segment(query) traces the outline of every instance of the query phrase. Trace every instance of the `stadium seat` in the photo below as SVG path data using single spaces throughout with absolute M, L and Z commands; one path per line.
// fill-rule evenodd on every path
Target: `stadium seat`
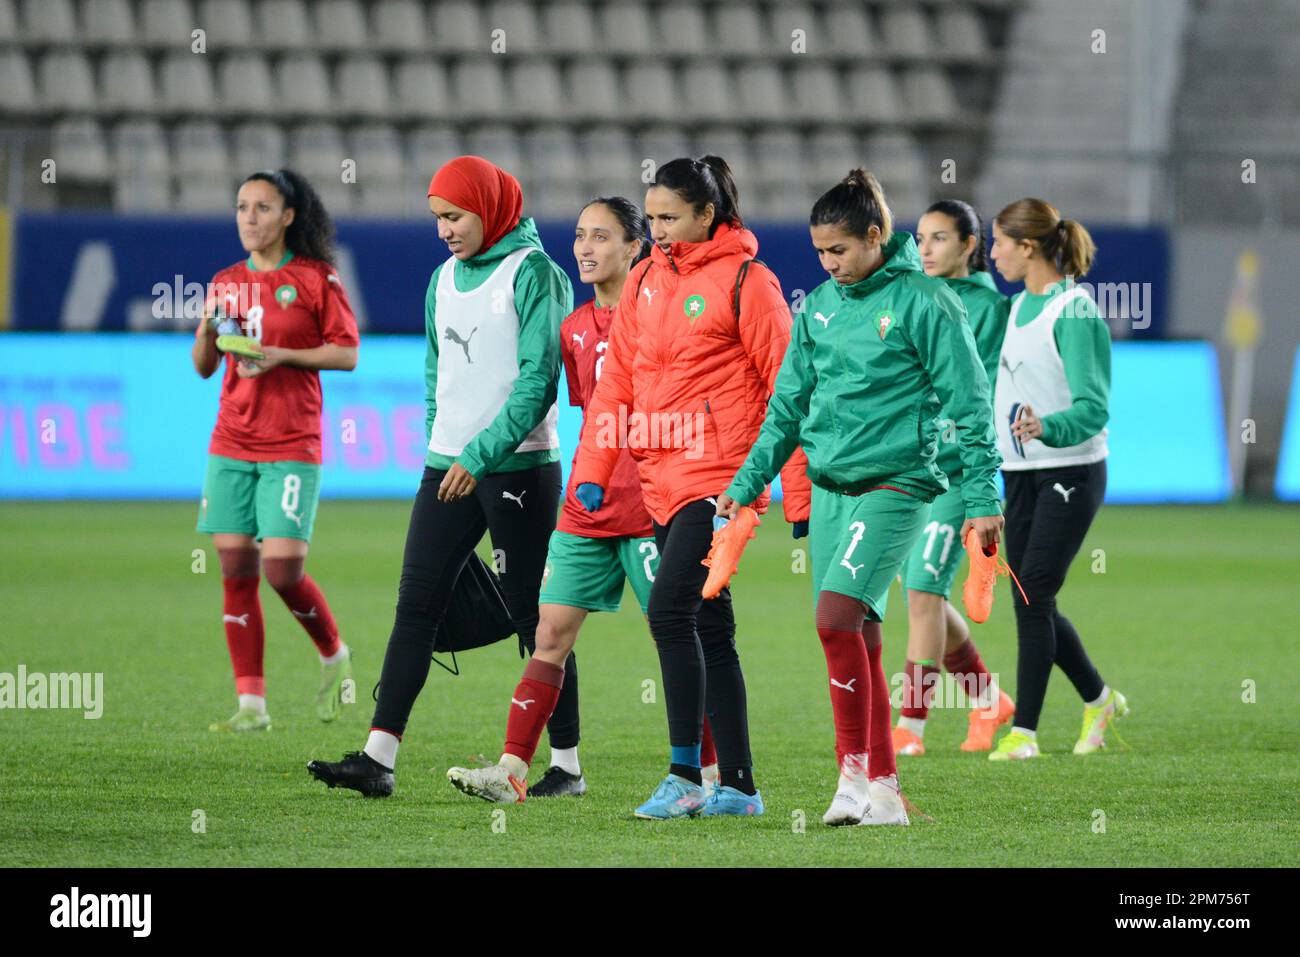
M 893 74 L 887 67 L 875 65 L 858 65 L 849 71 L 846 81 L 847 101 L 854 103 L 861 119 L 878 123 L 893 123 L 903 120 L 902 100 Z
M 753 141 L 755 157 L 755 177 L 758 184 L 765 187 L 802 184 L 804 176 L 802 146 L 802 137 L 792 130 L 783 128 L 770 128 L 759 132 Z
M 276 111 L 298 116 L 323 116 L 334 112 L 334 103 L 329 79 L 322 60 L 314 54 L 304 53 L 288 55 L 279 61 L 276 67 Z
M 938 11 L 937 31 L 940 48 L 945 55 L 978 59 L 988 56 L 989 47 L 975 12 L 971 9 L 956 7 Z
M 181 49 L 189 49 L 192 42 L 192 31 L 203 25 L 198 23 L 188 0 L 144 0 L 138 10 L 141 39 L 147 45 Z
M 553 58 L 536 57 L 517 61 L 509 68 L 507 111 L 523 121 L 545 121 L 562 116 L 566 111 L 566 104 L 562 93 L 560 75 Z
M 585 59 L 572 61 L 564 70 L 564 84 L 568 99 L 568 113 L 572 118 L 592 121 L 615 120 L 623 114 L 623 106 L 618 77 L 613 65 L 605 59 Z
M 727 162 L 731 169 L 739 191 L 742 214 L 745 210 L 747 191 L 754 185 L 756 177 L 754 162 L 749 137 L 739 130 L 732 128 L 711 128 L 697 134 L 695 145 L 695 156 L 710 154 L 719 155 Z
M 235 128 L 233 137 L 235 172 L 241 178 L 256 170 L 278 168 L 287 165 L 288 157 L 285 133 L 281 125 L 262 121 L 241 124 Z
M 264 45 L 277 50 L 306 48 L 313 43 L 305 6 L 302 0 L 261 0 L 253 6 L 257 15 L 256 35 L 260 37 Z
M 524 192 L 524 215 L 564 222 L 575 223 L 584 205 L 597 194 L 589 193 L 580 182 L 557 183 L 534 180 L 531 191 Z M 588 295 L 581 286 L 575 289 L 575 299 L 580 302 Z
M 581 178 L 581 165 L 572 131 L 567 126 L 549 125 L 535 129 L 524 135 L 524 147 L 535 172 L 535 181 L 544 184 L 576 184 Z
M 359 50 L 368 48 L 368 35 L 365 12 L 359 0 L 317 0 L 314 6 L 314 22 L 315 26 L 314 45 L 317 49 Z
M 176 114 L 209 114 L 216 110 L 216 97 L 208 56 L 186 52 L 172 52 L 165 57 L 160 68 L 160 108 L 162 112 Z
M 470 131 L 465 140 L 467 153 L 483 157 L 506 170 L 521 180 L 529 178 L 528 164 L 517 133 L 514 127 L 503 124 L 492 124 L 479 127 Z
M 500 118 L 506 114 L 508 106 L 502 69 L 501 58 L 488 54 L 483 56 L 460 61 L 452 70 L 453 99 L 445 105 L 450 109 L 455 109 L 461 116 L 482 121 Z
M 249 0 L 204 0 L 199 9 L 199 25 L 206 30 L 208 53 L 223 53 L 236 51 L 253 44 L 254 38 L 253 20 Z
M 181 212 L 204 214 L 234 214 L 238 191 L 235 182 L 225 175 L 206 175 L 194 177 L 185 177 L 177 179 L 174 203 L 175 208 Z
M 423 205 L 421 198 L 415 195 L 401 183 L 378 181 L 374 182 L 362 181 L 360 185 L 360 198 L 353 208 L 353 213 L 358 216 L 379 218 L 406 217 L 416 211 L 416 207 Z
M 453 126 L 420 126 L 408 135 L 406 152 L 408 180 L 418 195 L 423 196 L 435 171 L 451 159 L 464 153 L 459 135 Z
M 861 108 L 857 100 L 847 101 L 843 94 L 837 72 L 831 67 L 814 63 L 799 62 L 793 69 L 793 91 L 792 116 L 824 122 L 831 122 L 843 116 L 845 102 L 853 102 L 855 111 Z
M 133 51 L 116 51 L 105 57 L 100 64 L 100 108 L 108 112 L 151 114 L 157 110 L 153 75 L 148 62 L 141 53 Z
M 84 39 L 89 46 L 124 46 L 137 42 L 136 29 L 131 7 L 127 0 L 83 0 L 81 7 Z M 0 26 L 0 40 L 4 29 Z M 0 22 L 4 14 L 0 12 Z
M 709 36 L 715 39 L 717 49 L 724 53 L 733 54 L 756 55 L 771 51 L 766 41 L 759 8 L 751 3 L 739 2 L 730 2 L 716 7 L 713 13 L 713 29 Z
M 873 29 L 866 9 L 855 4 L 834 4 L 827 9 L 824 19 L 824 30 L 828 52 L 836 55 L 867 59 L 877 54 Z
M 233 168 L 225 137 L 219 125 L 211 121 L 192 121 L 179 124 L 173 132 L 173 146 L 174 170 L 179 178 L 228 176 Z
M 924 15 L 919 9 L 907 6 L 891 6 L 884 10 L 882 21 L 883 50 L 896 56 L 911 58 L 925 58 L 933 55 L 933 51 L 928 28 Z
M 174 206 L 170 180 L 164 175 L 141 172 L 134 172 L 115 178 L 113 182 L 113 203 L 115 211 L 122 213 L 144 214 L 149 213 L 155 214 L 172 210 Z
M 453 115 L 452 105 L 446 73 L 442 65 L 427 57 L 409 57 L 399 61 L 394 72 L 393 86 L 395 95 L 392 110 L 396 117 L 439 120 L 447 119 Z
M 807 143 L 806 155 L 805 178 L 814 196 L 820 195 L 844 177 L 851 169 L 866 165 L 867 161 L 851 133 L 837 125 L 820 129 L 812 134 Z
M 320 197 L 327 211 L 333 219 L 350 216 L 360 204 L 360 187 L 356 184 L 344 184 L 337 178 L 313 181 L 313 187 Z
M 343 161 L 352 157 L 338 128 L 330 123 L 317 122 L 303 125 L 292 132 L 289 139 L 289 155 L 290 165 L 312 181 L 315 186 L 317 181 L 342 183 Z
M 801 177 L 779 184 L 775 183 L 762 186 L 750 192 L 747 203 L 741 207 L 749 221 L 796 221 L 807 222 L 815 197 L 811 196 Z
M 644 185 L 641 181 L 642 158 L 632 144 L 630 136 L 624 127 L 610 124 L 590 128 L 579 136 L 580 154 L 583 158 L 586 190 L 590 195 L 622 195 L 639 200 L 643 194 Z
M 713 122 L 725 120 L 733 116 L 736 109 L 736 100 L 727 68 L 721 63 L 705 60 L 694 60 L 687 63 L 682 74 L 681 87 L 685 94 L 680 104 L 685 118 L 698 122 Z
M 96 100 L 91 67 L 84 53 L 79 50 L 56 50 L 43 55 L 39 63 L 38 70 L 42 106 L 45 110 L 65 112 L 88 112 L 94 109 Z
M 739 118 L 772 122 L 787 119 L 791 114 L 785 98 L 785 87 L 781 69 L 772 60 L 743 63 L 736 72 L 734 83 L 737 95 L 735 113 Z
M 869 136 L 862 145 L 863 162 L 875 174 L 885 190 L 887 200 L 897 220 L 915 224 L 931 200 L 930 195 L 938 187 L 937 176 L 933 187 L 929 181 L 924 154 L 911 134 L 903 131 L 880 132 Z
M 37 93 L 32 70 L 26 56 L 19 49 L 0 49 L 0 113 L 21 114 L 35 113 L 39 108 Z
M 644 54 L 656 50 L 657 44 L 655 32 L 646 6 L 635 0 L 614 0 L 597 4 L 599 28 L 598 50 L 619 55 Z
M 918 66 L 904 70 L 902 85 L 909 118 L 916 121 L 935 123 L 949 123 L 958 116 L 959 110 L 948 78 L 942 70 L 936 67 Z
M 98 123 L 91 119 L 62 120 L 54 125 L 51 134 L 51 157 L 56 161 L 57 177 L 70 181 L 102 183 L 111 180 L 113 172 L 105 139 Z
M 219 85 L 223 109 L 231 115 L 268 114 L 276 111 L 275 94 L 270 70 L 264 58 L 256 54 L 226 55 L 221 61 L 218 69 Z
M 548 52 L 555 54 L 578 54 L 600 49 L 596 38 L 595 13 L 591 6 L 581 0 L 559 0 L 559 2 L 548 3 L 543 10 L 543 34 Z
M 635 138 L 635 147 L 641 160 L 652 159 L 658 166 L 674 159 L 693 156 L 690 139 L 682 128 L 674 126 L 649 127 Z
M 643 122 L 673 119 L 680 108 L 679 101 L 674 89 L 674 79 L 668 66 L 661 61 L 632 61 L 625 69 L 623 87 L 627 112 L 630 117 Z
M 693 57 L 706 57 L 710 52 L 710 40 L 707 19 L 700 4 L 673 2 L 659 8 L 657 18 L 658 32 L 663 49 L 672 51 L 677 55 L 687 54 Z
M 0 0 L 0 44 L 7 44 L 15 42 L 19 36 L 17 13 L 15 6 L 15 0 Z
M 486 32 L 480 39 L 480 49 L 488 52 L 495 41 L 491 34 L 498 30 L 504 31 L 505 53 L 512 56 L 524 53 L 537 53 L 543 50 L 543 40 L 541 28 L 535 9 L 536 5 L 526 0 L 497 0 L 489 6 L 486 15 Z
M 381 61 L 374 56 L 353 54 L 344 58 L 337 68 L 335 79 L 336 98 L 335 109 L 339 113 L 367 118 L 387 118 L 394 106 L 393 98 L 388 87 L 387 74 Z
M 431 5 L 433 42 L 436 48 L 444 52 L 469 52 L 486 53 L 490 51 L 489 29 L 480 18 L 478 7 L 472 0 L 441 0 Z
M 23 11 L 24 34 L 27 40 L 36 44 L 65 44 L 74 42 L 77 38 L 77 31 L 74 8 L 71 0 L 26 0 Z
M 423 9 L 416 0 L 381 0 L 373 10 L 373 33 L 372 46 L 378 50 L 404 52 L 423 50 L 427 45 L 428 40 L 427 27 Z
M 126 179 L 149 178 L 167 180 L 170 176 L 169 150 L 161 125 L 154 119 L 133 119 L 119 123 L 111 135 L 114 173 L 116 177 Z M 140 195 L 150 195 L 150 190 L 146 187 L 139 187 Z
M 365 186 L 380 182 L 395 184 L 402 184 L 405 171 L 401 138 L 393 127 L 386 124 L 372 123 L 360 127 L 351 132 L 349 139 L 350 157 L 356 160 L 357 168 L 357 180 Z
M 769 49 L 775 55 L 792 53 L 796 30 L 802 30 L 805 53 L 799 55 L 801 59 L 821 57 L 827 50 L 827 42 L 824 27 L 811 6 L 801 2 L 785 2 L 771 6 L 768 19 Z

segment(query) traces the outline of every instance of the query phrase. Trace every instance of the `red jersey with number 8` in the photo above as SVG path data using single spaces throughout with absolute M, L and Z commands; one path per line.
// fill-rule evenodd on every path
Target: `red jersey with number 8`
M 572 474 L 566 489 L 563 508 L 557 527 L 559 531 L 590 538 L 649 536 L 653 531 L 650 517 L 643 504 L 641 485 L 636 463 L 626 448 L 621 452 L 606 489 L 601 510 L 589 514 L 576 497 Z M 571 404 L 585 409 L 596 388 L 613 318 L 614 306 L 599 308 L 593 300 L 574 310 L 561 324 L 561 351 Z M 584 416 L 583 429 L 599 427 L 587 422 Z
M 323 261 L 295 256 L 271 271 L 255 271 L 244 261 L 216 273 L 209 289 L 205 316 L 238 321 L 241 333 L 267 345 L 293 349 L 311 349 L 327 343 L 353 348 L 360 343 L 355 318 L 336 269 Z M 280 365 L 251 379 L 238 377 L 235 356 L 227 355 L 218 416 L 209 447 L 210 453 L 247 461 L 299 461 L 320 464 L 322 397 L 318 371 Z

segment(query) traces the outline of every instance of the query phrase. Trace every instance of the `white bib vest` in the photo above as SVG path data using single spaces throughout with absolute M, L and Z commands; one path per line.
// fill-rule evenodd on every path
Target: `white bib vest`
M 465 292 L 456 290 L 454 280 L 454 260 L 447 260 L 438 277 L 435 318 L 438 347 L 436 410 L 428 447 L 431 452 L 453 457 L 460 455 L 471 440 L 492 423 L 504 405 L 519 374 L 517 353 L 519 318 L 514 302 L 514 279 L 520 265 L 536 248 L 526 247 L 510 252 L 478 288 Z M 559 448 L 557 429 L 558 409 L 553 403 L 543 419 L 532 429 L 515 451 L 526 452 Z
M 1012 305 L 1000 357 L 995 388 L 994 407 L 995 424 L 1004 470 L 1015 471 L 1052 468 L 1095 463 L 1107 457 L 1106 429 L 1077 445 L 1060 448 L 1047 447 L 1037 438 L 1023 444 L 1011 434 L 1011 421 L 1020 406 L 1029 405 L 1038 418 L 1069 409 L 1072 400 L 1063 362 L 1055 342 L 1054 327 L 1068 304 L 1088 294 L 1076 287 L 1063 292 L 1052 299 L 1032 322 L 1021 328 L 1015 323 L 1024 296 L 1017 296 Z

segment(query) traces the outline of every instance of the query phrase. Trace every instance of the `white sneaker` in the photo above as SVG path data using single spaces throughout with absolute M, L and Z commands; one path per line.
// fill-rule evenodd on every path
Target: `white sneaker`
M 868 792 L 869 802 L 867 810 L 859 823 L 863 825 L 895 825 L 908 826 L 910 822 L 904 805 L 898 780 L 896 775 L 873 779 L 868 782 Z
M 465 794 L 475 796 L 494 803 L 523 803 L 527 792 L 526 783 L 516 779 L 503 765 L 494 765 L 487 767 L 470 769 L 455 767 L 448 770 L 447 776 L 453 785 Z
M 837 790 L 828 809 L 823 816 L 824 823 L 831 826 L 856 825 L 862 823 L 864 816 L 870 809 L 869 786 L 865 772 L 867 759 L 864 755 L 849 755 L 842 761 Z

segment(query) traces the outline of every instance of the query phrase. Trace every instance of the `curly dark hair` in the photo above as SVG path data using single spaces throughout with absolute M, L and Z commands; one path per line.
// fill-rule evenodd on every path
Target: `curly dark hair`
M 283 196 L 285 207 L 297 210 L 294 219 L 286 231 L 285 244 L 294 255 L 320 260 L 331 265 L 335 264 L 334 244 L 335 226 L 320 197 L 304 176 L 290 169 L 283 168 L 276 170 L 263 170 L 250 174 L 243 182 L 258 180 L 268 182 Z

